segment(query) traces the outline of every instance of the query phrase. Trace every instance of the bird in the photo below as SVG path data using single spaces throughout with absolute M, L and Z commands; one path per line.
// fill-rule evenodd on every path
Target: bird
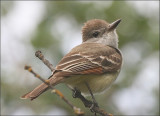
M 91 19 L 86 22 L 82 28 L 82 43 L 74 48 L 60 60 L 52 74 L 48 79 L 49 84 L 55 86 L 58 84 L 63 83 L 67 84 L 68 87 L 72 89 L 72 90 L 77 89 L 84 95 L 89 95 L 89 91 L 86 85 L 86 83 L 87 83 L 91 90 L 93 94 L 99 94 L 106 90 L 111 86 L 118 76 L 120 72 L 122 65 L 122 54 L 118 47 L 118 36 L 116 31 L 116 27 L 118 26 L 121 21 L 121 19 L 119 19 L 111 23 L 108 23 L 107 21 L 100 19 Z M 23 99 L 28 99 L 33 100 L 40 96 L 43 93 L 49 89 L 49 88 L 48 84 L 43 83 L 41 84 L 31 91 L 20 97 Z

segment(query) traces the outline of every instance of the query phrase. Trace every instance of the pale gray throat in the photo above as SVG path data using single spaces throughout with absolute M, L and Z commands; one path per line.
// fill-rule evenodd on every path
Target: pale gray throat
M 101 43 L 102 44 L 111 46 L 118 49 L 118 36 L 116 32 L 116 30 L 113 31 L 108 33 L 104 33 L 102 36 L 102 37 L 97 38 L 93 38 L 89 39 L 86 41 L 84 42 L 87 43 L 85 42 L 89 43 L 93 43 L 91 42 L 97 43 Z

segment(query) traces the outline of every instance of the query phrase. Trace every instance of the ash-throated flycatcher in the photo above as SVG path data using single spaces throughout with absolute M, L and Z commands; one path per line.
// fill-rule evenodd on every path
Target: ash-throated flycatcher
M 110 24 L 103 20 L 98 19 L 95 19 L 87 21 L 82 29 L 82 36 L 83 40 L 82 44 L 79 45 L 72 49 L 68 54 L 63 57 L 61 61 L 57 65 L 53 74 L 49 79 L 50 84 L 54 86 L 60 83 L 65 83 L 70 86 L 73 90 L 75 88 L 79 90 L 84 94 L 88 94 L 89 93 L 88 88 L 87 88 L 85 83 L 87 83 L 94 94 L 95 93 L 101 92 L 103 91 L 107 88 L 114 82 L 118 75 L 120 71 L 122 63 L 122 56 L 120 51 L 118 48 L 118 37 L 116 32 L 116 28 L 120 22 L 121 21 L 120 19 Z M 36 98 L 41 94 L 50 88 L 44 83 L 43 83 L 30 92 L 21 97 L 25 99 L 29 98 L 32 100 Z

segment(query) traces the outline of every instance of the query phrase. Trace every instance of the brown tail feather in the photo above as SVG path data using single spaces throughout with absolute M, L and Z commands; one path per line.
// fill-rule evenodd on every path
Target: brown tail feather
M 21 97 L 21 99 L 25 99 L 30 98 L 30 100 L 32 100 L 36 98 L 40 95 L 47 90 L 48 90 L 48 85 L 47 85 L 43 83 L 37 87 L 33 90 L 31 92 L 27 93 Z
M 30 100 L 32 100 L 36 98 L 44 92 L 48 90 L 49 89 L 48 85 L 47 85 L 44 83 L 41 84 L 33 90 L 31 92 L 27 93 L 20 98 L 22 99 L 26 99 L 30 98 Z M 59 83 L 63 80 L 63 77 L 56 77 L 58 78 L 54 77 L 51 77 L 49 80 L 50 84 L 54 86 Z

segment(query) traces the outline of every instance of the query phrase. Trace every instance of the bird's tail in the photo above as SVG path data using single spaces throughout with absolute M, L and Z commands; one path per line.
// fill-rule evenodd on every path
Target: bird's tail
M 32 91 L 25 94 L 26 95 L 21 96 L 21 99 L 28 99 L 28 97 L 31 101 L 32 100 L 36 98 L 40 95 L 47 90 L 48 90 L 49 87 L 47 87 L 49 86 L 44 83 L 43 83 L 41 84 L 33 90 Z
M 26 99 L 30 98 L 28 99 L 33 100 L 43 93 L 49 89 L 49 86 L 47 84 L 43 83 L 41 84 L 35 88 L 35 89 L 30 92 L 27 93 L 22 96 L 21 95 L 21 99 Z M 60 81 L 64 78 L 60 77 L 56 78 L 54 77 L 52 77 L 48 80 L 50 84 L 54 86 L 60 82 L 62 82 Z

